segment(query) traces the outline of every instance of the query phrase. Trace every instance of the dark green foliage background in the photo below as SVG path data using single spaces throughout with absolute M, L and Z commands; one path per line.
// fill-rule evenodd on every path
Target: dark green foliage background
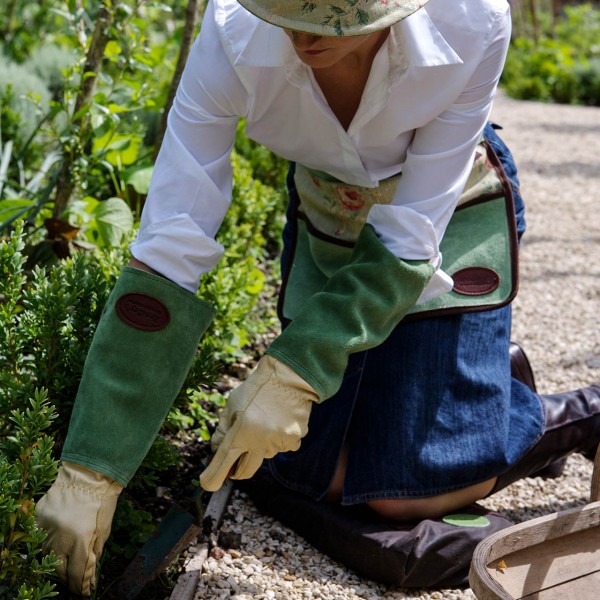
M 557 22 L 553 22 L 548 13 L 541 13 L 538 37 L 525 28 L 517 29 L 515 38 L 511 46 L 502 78 L 502 86 L 509 95 L 518 99 L 596 106 L 600 106 L 600 11 L 589 3 L 576 6 L 564 6 L 562 16 Z

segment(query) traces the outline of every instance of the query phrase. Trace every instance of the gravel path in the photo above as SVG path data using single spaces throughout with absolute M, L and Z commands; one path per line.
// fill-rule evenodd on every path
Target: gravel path
M 499 95 L 491 118 L 505 127 L 501 134 L 511 149 L 519 165 L 522 188 L 528 209 L 528 229 L 521 251 L 521 288 L 514 305 L 513 339 L 525 347 L 534 368 L 539 392 L 546 393 L 579 387 L 600 381 L 600 224 L 600 109 L 518 102 Z M 337 600 L 370 599 L 474 599 L 471 590 L 404 591 L 361 579 L 313 549 L 304 541 L 275 521 L 258 513 L 247 499 L 235 491 L 222 527 L 241 536 L 241 546 L 219 558 L 207 558 L 198 583 L 195 598 L 246 600 L 255 599 L 318 599 Z M 564 475 L 556 480 L 527 479 L 517 483 L 483 503 L 500 511 L 516 522 L 587 503 L 592 465 L 576 454 L 569 459 Z M 193 564 L 194 548 L 190 548 L 190 569 Z

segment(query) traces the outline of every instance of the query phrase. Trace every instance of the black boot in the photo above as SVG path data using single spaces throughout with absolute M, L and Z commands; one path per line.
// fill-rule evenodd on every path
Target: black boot
M 537 393 L 534 375 L 529 361 L 523 349 L 517 344 L 511 340 L 509 350 L 511 373 L 512 377 L 528 386 L 533 392 Z M 546 479 L 555 479 L 562 475 L 566 461 L 566 456 L 550 464 L 539 471 L 531 474 L 532 477 L 540 477 Z
M 533 372 L 529 360 L 521 347 L 516 343 L 511 341 L 509 347 L 510 364 L 512 377 L 528 386 L 532 391 L 537 393 Z
M 521 346 L 511 341 L 509 349 L 511 372 L 512 377 L 528 386 L 533 392 L 537 393 L 534 375 L 529 361 Z M 566 461 L 566 456 L 557 460 L 540 470 L 530 475 L 532 477 L 540 477 L 544 479 L 555 479 L 562 475 Z
M 545 469 L 575 452 L 583 453 L 587 458 L 593 458 L 600 441 L 600 385 L 594 385 L 587 388 L 551 395 L 539 395 L 545 414 L 545 425 L 543 434 L 534 446 L 516 463 L 507 471 L 499 476 L 492 494 L 525 477 L 538 475 Z

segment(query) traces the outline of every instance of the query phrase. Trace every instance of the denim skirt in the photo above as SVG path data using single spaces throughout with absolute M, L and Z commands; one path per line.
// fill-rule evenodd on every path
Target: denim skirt
M 321 500 L 327 493 L 343 448 L 347 447 L 348 457 L 342 504 L 359 504 L 370 500 L 424 497 L 441 494 L 486 480 L 505 471 L 535 443 L 542 433 L 544 417 L 539 399 L 529 388 L 511 377 L 509 353 L 511 306 L 498 309 L 401 322 L 385 342 L 373 349 L 351 355 L 342 386 L 335 396 L 313 407 L 309 423 L 309 430 L 298 451 L 279 454 L 267 463 L 271 473 L 282 485 Z M 519 236 L 525 231 L 524 209 L 512 156 L 492 126 L 487 125 L 484 134 L 498 155 L 512 184 Z M 287 260 L 285 231 L 282 262 Z

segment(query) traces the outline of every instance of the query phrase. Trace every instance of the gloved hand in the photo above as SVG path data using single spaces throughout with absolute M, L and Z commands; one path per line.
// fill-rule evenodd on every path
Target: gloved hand
M 245 479 L 252 477 L 265 458 L 271 458 L 279 452 L 297 450 L 300 446 L 300 440 L 307 434 L 309 417 L 313 402 L 320 400 L 314 389 L 285 364 L 270 356 L 264 356 L 245 382 L 232 391 L 221 415 L 218 427 L 211 440 L 211 445 L 217 453 L 200 477 L 201 486 L 208 491 L 216 491 L 222 486 L 226 478 Z
M 46 547 L 53 550 L 63 564 L 57 569 L 59 577 L 68 584 L 70 592 L 89 597 L 92 589 L 95 585 L 96 565 L 110 532 L 112 520 L 119 495 L 123 487 L 106 476 L 75 463 L 63 462 L 55 482 L 37 504 L 35 512 L 38 527 L 45 529 L 48 533 L 45 543 Z

